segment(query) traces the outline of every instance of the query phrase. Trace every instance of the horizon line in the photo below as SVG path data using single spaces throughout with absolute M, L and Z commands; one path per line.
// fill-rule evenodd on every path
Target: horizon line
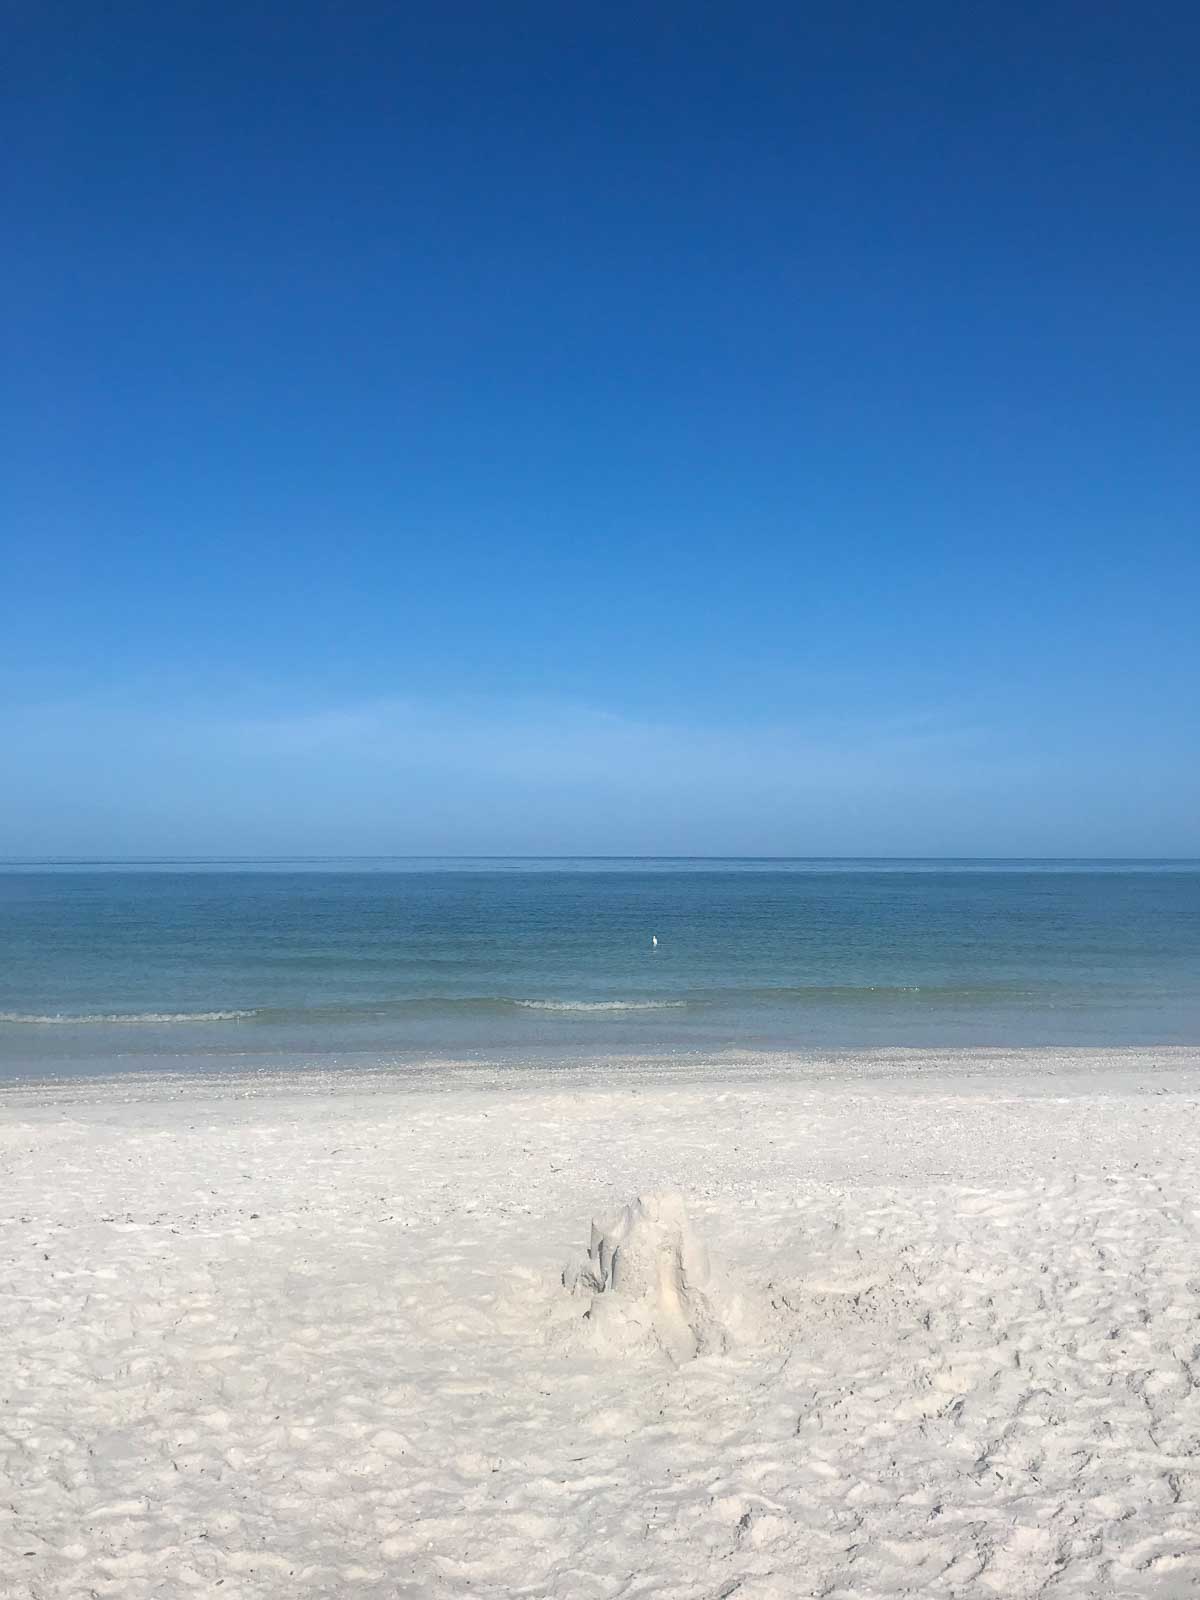
M 868 861 L 1079 862 L 1183 862 L 1200 864 L 1200 856 L 1174 855 L 1031 855 L 843 854 L 829 855 L 713 853 L 505 853 L 483 852 L 351 853 L 239 853 L 125 855 L 0 855 L 0 866 L 29 865 L 202 863 L 228 862 L 431 861 L 713 861 L 846 862 Z

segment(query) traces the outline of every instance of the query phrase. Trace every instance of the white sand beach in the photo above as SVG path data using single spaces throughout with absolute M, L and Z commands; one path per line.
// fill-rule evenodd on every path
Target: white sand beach
M 1200 1051 L 983 1052 L 599 1065 L 558 1070 L 431 1068 L 419 1073 L 212 1081 L 135 1078 L 0 1092 L 0 1594 L 9 1600 L 221 1594 L 249 1597 L 510 1597 L 788 1600 L 795 1596 L 1195 1596 L 1200 1576 Z M 592 1219 L 617 1219 L 585 1260 Z M 637 1195 L 671 1198 L 620 1217 Z

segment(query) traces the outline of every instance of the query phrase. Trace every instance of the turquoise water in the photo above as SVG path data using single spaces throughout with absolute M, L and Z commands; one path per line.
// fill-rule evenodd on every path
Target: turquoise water
M 1200 863 L 612 860 L 309 861 L 0 864 L 0 1076 L 71 1074 L 138 1068 L 196 1069 L 337 1061 L 353 1064 L 441 1055 L 480 1057 L 901 1045 L 1200 1043 Z

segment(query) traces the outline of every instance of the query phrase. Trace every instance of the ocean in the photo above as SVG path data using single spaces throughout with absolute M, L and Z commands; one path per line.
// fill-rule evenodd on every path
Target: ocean
M 423 1059 L 503 1060 L 899 1046 L 1200 1044 L 1200 862 L 458 859 L 0 863 L 0 1077 L 11 1080 L 152 1069 L 191 1072 L 413 1063 Z

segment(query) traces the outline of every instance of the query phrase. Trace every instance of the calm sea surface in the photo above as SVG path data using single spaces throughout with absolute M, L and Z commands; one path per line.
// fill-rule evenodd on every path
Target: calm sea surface
M 180 1070 L 409 1060 L 430 1055 L 487 1057 L 891 1045 L 1200 1043 L 1200 863 L 696 860 L 405 860 L 0 864 L 0 1077 L 155 1069 Z

